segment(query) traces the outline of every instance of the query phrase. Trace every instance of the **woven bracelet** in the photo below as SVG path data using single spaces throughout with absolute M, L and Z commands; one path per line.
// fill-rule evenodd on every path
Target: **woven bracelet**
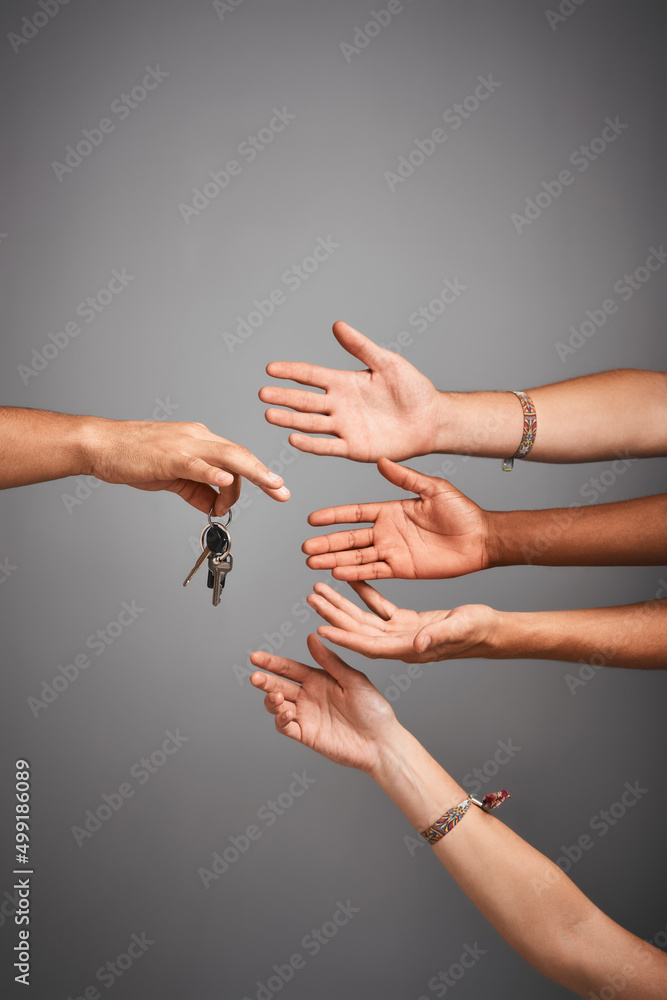
M 515 458 L 522 459 L 528 454 L 533 446 L 536 437 L 537 425 L 537 419 L 535 407 L 531 398 L 526 392 L 522 391 L 511 390 L 517 397 L 521 404 L 523 412 L 523 431 L 521 440 L 518 448 L 512 457 L 504 459 L 502 463 L 502 471 L 512 471 Z
M 498 792 L 486 794 L 481 801 L 471 796 L 465 799 L 458 805 L 448 810 L 428 828 L 420 833 L 432 846 L 453 829 L 466 813 L 473 803 L 485 811 L 490 811 L 503 803 L 511 795 L 504 789 Z

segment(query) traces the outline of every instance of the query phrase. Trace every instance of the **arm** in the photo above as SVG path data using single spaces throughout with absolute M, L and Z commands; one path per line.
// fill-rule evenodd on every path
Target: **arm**
M 417 494 L 418 499 L 347 505 L 312 512 L 308 523 L 319 526 L 357 521 L 372 523 L 369 528 L 341 531 L 308 539 L 302 546 L 311 569 L 331 569 L 335 578 L 348 581 L 380 578 L 441 579 L 462 575 L 490 567 L 520 564 L 566 565 L 660 565 L 667 561 L 667 494 L 608 504 L 535 511 L 492 512 L 484 510 L 445 480 L 421 474 L 382 458 L 377 469 L 394 485 Z
M 662 1000 L 667 972 L 667 957 L 615 923 L 586 898 L 559 868 L 494 817 L 472 806 L 459 824 L 434 847 L 434 853 L 462 889 L 513 949 L 544 975 L 585 997 L 605 986 L 607 976 L 631 965 L 634 973 L 615 994 L 618 1000 Z M 252 663 L 272 673 L 255 672 L 251 678 L 252 685 L 266 693 L 265 706 L 276 718 L 276 730 L 336 762 L 363 770 L 383 789 L 418 831 L 424 830 L 448 809 L 467 798 L 463 789 L 398 722 L 388 703 L 363 674 L 349 667 L 311 635 L 308 640 L 310 652 L 323 670 L 261 652 L 252 653 Z
M 372 612 L 365 612 L 325 584 L 318 584 L 307 602 L 330 624 L 318 627 L 318 633 L 330 641 L 371 658 L 399 659 L 408 662 L 427 662 L 463 658 L 514 659 L 522 658 L 594 663 L 598 665 L 647 669 L 667 667 L 667 585 L 661 586 L 654 600 L 622 606 L 548 612 L 501 612 L 484 605 L 464 605 L 451 610 L 418 612 L 398 608 L 366 583 L 352 583 L 352 587 Z
M 290 436 L 290 444 L 303 451 L 369 462 L 385 457 L 399 461 L 435 452 L 505 458 L 514 454 L 521 440 L 523 419 L 521 405 L 512 392 L 438 392 L 432 383 L 403 357 L 379 346 L 340 320 L 332 329 L 342 347 L 367 367 L 362 372 L 328 369 L 301 362 L 271 362 L 266 373 L 275 378 L 294 381 L 325 392 L 312 392 L 277 386 L 262 387 L 259 399 L 273 405 L 265 412 L 268 422 L 298 431 Z M 667 454 L 667 373 L 626 369 L 599 373 L 536 388 L 513 386 L 509 388 L 528 389 L 536 406 L 538 423 L 537 438 L 527 460 L 546 462 L 580 462 Z
M 277 501 L 290 497 L 281 477 L 274 475 L 245 448 L 213 434 L 203 424 L 176 422 L 122 421 L 0 406 L 0 489 L 80 475 L 94 476 L 105 482 L 127 484 L 143 490 L 166 490 L 177 493 L 197 509 L 208 512 L 215 502 L 217 516 L 222 516 L 238 498 L 241 476 L 245 476 Z

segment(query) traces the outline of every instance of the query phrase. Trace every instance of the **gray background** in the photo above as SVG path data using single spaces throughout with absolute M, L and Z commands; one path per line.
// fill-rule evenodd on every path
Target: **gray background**
M 142 931 L 156 943 L 111 988 L 113 997 L 242 1000 L 298 951 L 308 960 L 281 992 L 289 998 L 432 998 L 427 982 L 477 942 L 487 953 L 452 991 L 457 998 L 565 996 L 509 950 L 425 849 L 411 855 L 403 839 L 413 829 L 363 774 L 343 770 L 276 734 L 257 693 L 233 673 L 255 646 L 288 622 L 296 629 L 280 651 L 307 660 L 305 637 L 317 622 L 294 609 L 325 574 L 308 571 L 300 550 L 308 511 L 329 504 L 397 496 L 373 467 L 283 451 L 284 432 L 265 423 L 257 396 L 268 360 L 289 358 L 354 368 L 329 331 L 340 317 L 384 344 L 395 340 L 410 314 L 456 277 L 468 288 L 404 353 L 442 389 L 520 388 L 614 367 L 664 368 L 665 275 L 660 271 L 576 352 L 560 360 L 555 346 L 667 237 L 664 197 L 664 9 L 661 4 L 588 0 L 552 30 L 541 2 L 411 2 L 348 64 L 340 48 L 370 16 L 371 3 L 246 0 L 221 19 L 210 2 L 72 2 L 15 53 L 6 37 L 37 4 L 4 3 L 2 14 L 4 136 L 0 248 L 5 314 L 0 382 L 3 404 L 148 420 L 161 399 L 178 406 L 171 419 L 198 420 L 283 468 L 294 498 L 283 506 L 255 494 L 234 521 L 235 568 L 218 611 L 201 581 L 182 591 L 203 518 L 175 497 L 101 485 L 68 513 L 74 480 L 37 485 L 0 495 L 0 555 L 17 568 L 0 587 L 3 621 L 1 893 L 11 888 L 11 785 L 15 758 L 28 757 L 33 769 L 33 997 L 74 998 Z M 565 680 L 576 664 L 464 661 L 429 666 L 394 705 L 399 716 L 458 779 L 492 759 L 501 739 L 522 747 L 487 786 L 512 789 L 503 819 L 549 857 L 556 858 L 636 779 L 649 791 L 571 870 L 577 885 L 618 922 L 648 940 L 666 928 L 664 673 L 602 670 L 573 696 Z M 653 597 L 667 571 L 656 569 L 502 569 L 449 582 L 387 582 L 380 589 L 401 606 L 427 609 L 471 602 L 528 610 L 629 602 Z M 454 459 L 453 482 L 485 507 L 565 506 L 610 465 L 521 466 L 505 477 L 498 461 Z M 274 105 L 298 117 L 188 226 L 177 207 L 272 117 Z M 78 847 L 71 830 L 177 727 L 189 740 L 95 835 Z M 318 242 L 330 236 L 341 247 L 233 354 L 222 339 Z M 384 175 L 489 73 L 501 86 L 406 182 L 391 192 Z M 17 369 L 123 266 L 136 278 L 106 310 L 25 386 Z M 146 611 L 36 719 L 26 702 L 132 599 Z M 509 219 L 599 133 L 607 115 L 630 126 L 520 235 Z M 167 77 L 80 165 L 59 182 L 51 166 L 157 63 Z M 664 490 L 664 464 L 635 462 L 598 499 L 618 500 Z M 263 835 L 206 891 L 197 872 L 253 822 Z M 314 957 L 300 943 L 349 898 L 360 912 Z M 256 817 L 304 768 L 316 783 L 269 827 Z M 384 691 L 404 665 L 349 657 Z M 2 992 L 12 994 L 11 951 L 17 929 L 2 913 Z M 438 475 L 445 456 L 430 456 L 413 467 Z

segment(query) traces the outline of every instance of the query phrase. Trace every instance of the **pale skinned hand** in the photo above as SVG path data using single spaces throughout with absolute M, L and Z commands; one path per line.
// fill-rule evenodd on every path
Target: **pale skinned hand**
M 307 640 L 310 653 L 322 669 L 317 669 L 296 661 L 260 651 L 251 654 L 252 663 L 270 673 L 256 672 L 251 675 L 251 684 L 266 693 L 264 703 L 267 711 L 274 716 L 277 731 L 301 743 L 337 763 L 369 772 L 377 765 L 379 748 L 393 737 L 401 728 L 391 707 L 364 674 L 346 664 L 314 635 L 309 635 Z
M 274 474 L 244 447 L 214 434 L 202 423 L 95 420 L 88 445 L 91 466 L 90 474 L 105 482 L 123 484 L 147 491 L 164 490 L 174 492 L 200 511 L 208 512 L 215 503 L 215 516 L 223 516 L 238 498 L 243 476 L 275 500 L 286 501 L 290 495 L 281 477 Z
M 318 634 L 332 642 L 370 658 L 398 659 L 407 662 L 430 662 L 449 659 L 496 656 L 498 647 L 496 637 L 499 631 L 500 613 L 485 605 L 465 605 L 449 610 L 419 612 L 398 608 L 367 583 L 350 583 L 352 588 L 373 613 L 366 612 L 325 584 L 317 583 L 307 601 L 329 625 L 318 627 Z
M 441 579 L 459 576 L 486 568 L 489 564 L 488 548 L 489 528 L 488 513 L 445 480 L 424 475 L 382 458 L 378 463 L 379 472 L 394 485 L 420 495 L 418 499 L 347 505 L 317 510 L 309 516 L 308 523 L 318 526 L 354 522 L 371 522 L 371 527 L 313 537 L 303 543 L 302 549 L 308 556 L 307 563 L 311 568 L 332 570 L 334 578 L 347 581 L 389 578 L 418 579 Z
M 439 403 L 439 394 L 430 380 L 399 355 L 380 347 L 343 321 L 333 324 L 334 335 L 343 348 L 368 367 L 360 372 L 329 369 L 302 362 L 271 362 L 265 370 L 271 377 L 290 380 L 326 391 L 322 393 L 278 386 L 263 387 L 259 393 L 260 400 L 274 405 L 265 412 L 267 421 L 278 426 L 292 428 L 298 432 L 290 435 L 289 442 L 301 451 L 320 455 L 337 456 L 364 462 L 376 462 L 382 456 L 402 460 L 431 453 L 435 448 Z M 333 435 L 327 438 L 309 436 L 314 434 Z M 274 407 L 290 407 L 289 411 Z

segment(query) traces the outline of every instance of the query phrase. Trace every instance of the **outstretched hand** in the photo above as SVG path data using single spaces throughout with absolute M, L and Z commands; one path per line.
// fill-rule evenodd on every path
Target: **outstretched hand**
M 319 526 L 352 522 L 372 522 L 372 527 L 313 537 L 304 542 L 302 549 L 309 557 L 306 561 L 311 568 L 331 570 L 336 579 L 349 581 L 388 578 L 419 579 L 439 579 L 459 576 L 486 568 L 490 563 L 488 552 L 489 514 L 445 480 L 424 475 L 382 458 L 378 463 L 378 469 L 385 478 L 398 487 L 418 494 L 418 499 L 347 505 L 314 511 L 308 518 L 309 524 Z
M 246 448 L 214 434 L 201 423 L 95 420 L 92 443 L 88 446 L 91 456 L 91 474 L 105 482 L 129 485 L 147 491 L 167 490 L 176 493 L 198 510 L 208 512 L 215 503 L 215 516 L 223 516 L 236 501 L 240 492 L 241 477 L 245 477 L 260 488 L 272 499 L 283 501 L 289 498 L 289 491 L 283 485 L 282 477 L 275 475 Z
M 367 771 L 376 766 L 380 747 L 400 728 L 392 708 L 364 674 L 346 664 L 314 635 L 308 635 L 309 652 L 322 669 L 317 669 L 296 661 L 260 651 L 252 653 L 251 662 L 269 672 L 256 671 L 250 678 L 253 686 L 266 692 L 265 705 L 268 712 L 276 717 L 275 724 L 277 731 L 301 743 L 337 763 Z
M 398 608 L 367 583 L 350 583 L 352 588 L 364 602 L 372 613 L 365 612 L 325 584 L 317 583 L 307 601 L 329 625 L 318 627 L 318 634 L 339 645 L 371 658 L 397 659 L 406 662 L 428 662 L 448 659 L 478 657 L 494 657 L 496 650 L 494 638 L 499 622 L 499 613 L 490 607 L 482 605 L 466 605 L 450 610 L 418 612 Z
M 325 391 L 321 393 L 277 386 L 263 387 L 258 394 L 262 401 L 274 405 L 265 412 L 267 421 L 277 426 L 292 428 L 299 433 L 290 434 L 290 443 L 299 450 L 319 455 L 338 456 L 364 462 L 375 462 L 382 456 L 403 460 L 435 451 L 440 395 L 430 380 L 399 355 L 379 346 L 346 323 L 339 321 L 333 325 L 334 335 L 343 348 L 368 367 L 363 371 L 350 371 L 329 369 L 302 362 L 270 362 L 266 370 L 271 377 L 290 380 Z M 332 435 L 328 437 L 313 437 L 321 434 Z

